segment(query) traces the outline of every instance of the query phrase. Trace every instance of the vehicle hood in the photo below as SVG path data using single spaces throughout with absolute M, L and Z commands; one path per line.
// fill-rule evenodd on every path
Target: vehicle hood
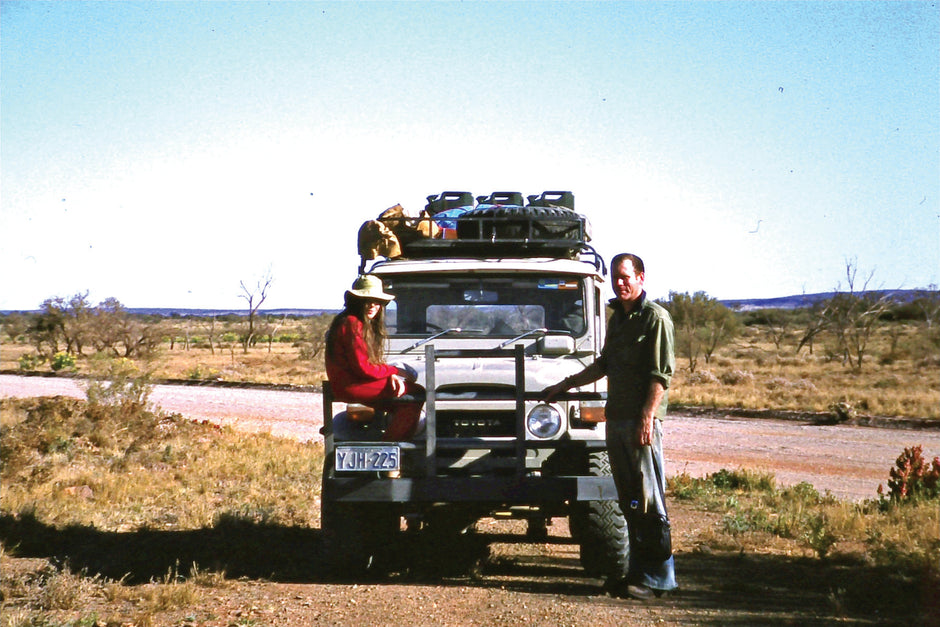
M 516 387 L 515 361 L 511 358 L 469 358 L 461 357 L 440 359 L 435 365 L 435 382 L 438 389 L 450 386 L 495 386 Z M 525 389 L 530 392 L 539 391 L 583 369 L 586 364 L 573 357 L 559 358 L 546 358 L 539 356 L 526 356 L 525 361 Z M 423 356 L 406 359 L 396 359 L 390 355 L 390 363 L 406 364 L 417 372 L 417 379 L 420 384 L 426 386 L 426 363 Z

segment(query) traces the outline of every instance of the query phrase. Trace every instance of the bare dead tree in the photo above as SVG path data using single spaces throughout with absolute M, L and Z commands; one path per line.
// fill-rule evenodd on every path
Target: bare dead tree
M 763 316 L 764 325 L 773 344 L 779 353 L 781 346 L 790 331 L 789 326 L 792 322 L 792 318 L 789 312 L 778 310 L 767 310 Z
M 216 322 L 216 318 L 213 314 L 210 319 L 206 326 L 210 351 L 211 355 L 215 355 L 215 340 Z
M 257 281 L 254 288 L 250 289 L 246 286 L 244 281 L 240 281 L 240 286 L 243 293 L 239 296 L 244 299 L 248 306 L 248 329 L 243 339 L 243 349 L 246 354 L 249 350 L 249 346 L 254 345 L 255 339 L 256 313 L 267 297 L 269 288 L 273 282 L 270 269 L 268 269 L 264 276 Z
M 856 369 L 862 368 L 872 334 L 882 316 L 889 310 L 891 302 L 890 296 L 882 292 L 869 290 L 869 285 L 874 276 L 874 269 L 870 272 L 859 287 L 858 280 L 858 269 L 857 260 L 845 260 L 847 290 L 837 287 L 833 296 L 824 304 L 821 314 L 822 320 L 818 326 L 829 331 L 835 337 L 837 350 L 842 354 L 842 365 L 849 365 Z
M 810 319 L 809 323 L 796 347 L 796 353 L 798 354 L 804 346 L 808 347 L 809 355 L 814 354 L 814 346 L 816 338 L 826 330 L 828 323 L 824 314 L 825 308 L 816 303 L 812 307 L 813 314 Z
M 268 341 L 267 343 L 268 353 L 271 353 L 272 349 L 272 344 L 277 333 L 280 328 L 286 320 L 288 314 L 284 314 L 280 321 L 276 324 L 269 331 L 267 334 Z
M 929 334 L 934 324 L 940 323 L 940 288 L 935 284 L 931 284 L 926 288 L 917 291 L 915 300 L 913 302 L 914 307 L 920 312 L 923 317 L 926 329 Z

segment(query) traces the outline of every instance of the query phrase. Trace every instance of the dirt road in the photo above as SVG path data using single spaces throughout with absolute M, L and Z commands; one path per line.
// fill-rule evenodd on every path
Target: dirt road
M 223 585 L 203 590 L 191 605 L 141 614 L 141 605 L 100 595 L 79 615 L 108 617 L 108 624 L 209 627 L 240 625 L 483 625 L 506 627 L 523 624 L 587 627 L 622 625 L 806 625 L 939 624 L 925 619 L 935 607 L 931 594 L 872 569 L 847 567 L 839 561 L 809 559 L 800 554 L 769 552 L 761 555 L 703 549 L 698 539 L 720 521 L 721 513 L 697 511 L 677 499 L 669 505 L 680 590 L 666 598 L 647 603 L 611 598 L 602 593 L 602 580 L 587 577 L 579 565 L 577 546 L 570 543 L 565 519 L 555 520 L 547 543 L 491 544 L 491 555 L 479 573 L 454 579 L 400 575 L 377 581 L 335 581 L 321 574 L 316 557 L 320 540 L 319 529 L 243 525 L 234 536 L 223 528 L 162 532 L 151 530 L 117 534 L 85 529 L 32 528 L 28 521 L 6 520 L 4 542 L 17 547 L 17 555 L 2 554 L 4 576 L 17 581 L 39 580 L 51 561 L 65 553 L 74 569 L 94 568 L 103 555 L 118 574 L 128 573 L 141 580 L 159 579 L 167 569 L 152 564 L 208 564 L 222 555 L 228 577 Z M 931 457 L 940 453 L 940 430 L 921 431 L 841 426 L 817 426 L 803 422 L 690 416 L 676 413 L 666 424 L 668 472 L 700 476 L 719 469 L 743 467 L 774 472 L 780 485 L 804 481 L 852 499 L 872 498 L 902 448 L 920 443 Z M 150 398 L 164 410 L 249 431 L 261 430 L 304 440 L 319 439 L 322 396 L 305 392 L 158 385 Z M 85 395 L 81 385 L 68 379 L 0 375 L 0 396 Z M 77 622 L 76 613 L 59 612 L 51 623 Z M 38 535 L 44 540 L 29 547 L 23 541 Z M 4 606 L 4 611 L 22 611 L 20 603 Z
M 838 425 L 819 425 L 804 421 L 736 418 L 719 414 L 706 417 L 686 415 L 676 411 L 668 417 L 665 427 L 667 472 L 671 475 L 683 472 L 699 477 L 723 468 L 733 469 L 742 468 L 772 472 L 777 478 L 778 485 L 789 485 L 804 481 L 811 483 L 821 492 L 828 490 L 838 497 L 856 500 L 875 498 L 878 485 L 886 483 L 889 470 L 904 448 L 920 444 L 929 459 L 940 454 L 940 429 L 925 430 L 893 429 Z M 306 441 L 320 438 L 319 430 L 322 425 L 322 396 L 318 393 L 264 389 L 223 388 L 182 385 L 156 385 L 150 400 L 166 411 L 247 431 L 265 431 Z M 85 396 L 81 382 L 72 379 L 0 375 L 0 396 L 21 397 L 49 395 Z

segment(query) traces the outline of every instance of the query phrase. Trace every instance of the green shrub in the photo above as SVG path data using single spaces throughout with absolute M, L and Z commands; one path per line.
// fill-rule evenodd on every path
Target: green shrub
M 667 478 L 667 486 L 674 497 L 680 500 L 691 500 L 705 496 L 708 492 L 708 486 L 704 480 L 692 477 L 689 473 L 684 472 Z
M 782 493 L 785 498 L 791 498 L 792 500 L 799 501 L 812 505 L 817 505 L 822 501 L 819 493 L 813 485 L 804 481 L 784 489 Z
M 726 469 L 722 469 L 717 472 L 709 475 L 709 479 L 716 488 L 728 490 L 740 490 L 748 492 L 775 492 L 775 476 L 770 473 L 762 473 L 746 470 L 730 471 Z
M 807 529 L 804 531 L 802 539 L 804 543 L 816 552 L 820 558 L 824 558 L 838 539 L 831 527 L 828 517 L 825 512 L 818 512 L 809 516 L 807 522 Z
M 153 386 L 149 374 L 140 370 L 134 362 L 126 358 L 113 359 L 103 354 L 99 354 L 92 358 L 92 368 L 93 378 L 86 384 L 86 397 L 89 404 L 93 406 L 135 406 L 141 408 L 145 407 Z
M 63 370 L 67 370 L 74 369 L 76 363 L 73 355 L 63 352 L 57 352 L 52 358 L 50 364 L 51 369 L 56 372 Z
M 191 380 L 203 380 L 218 379 L 219 375 L 217 370 L 209 368 L 199 364 L 197 364 L 185 372 L 187 378 Z
M 21 371 L 28 371 L 35 370 L 45 359 L 39 355 L 23 354 L 18 361 L 18 366 Z

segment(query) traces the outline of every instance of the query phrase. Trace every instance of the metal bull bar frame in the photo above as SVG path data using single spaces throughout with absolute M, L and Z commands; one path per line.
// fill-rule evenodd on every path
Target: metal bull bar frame
M 426 439 L 422 442 L 399 442 L 402 451 L 423 450 L 424 463 L 413 475 L 396 478 L 379 477 L 376 473 L 362 473 L 358 476 L 336 475 L 331 464 L 326 464 L 329 474 L 323 478 L 323 499 L 344 502 L 478 502 L 525 504 L 556 503 L 563 501 L 583 501 L 616 500 L 618 495 L 611 476 L 578 475 L 548 476 L 527 473 L 525 465 L 527 448 L 582 448 L 586 451 L 604 450 L 604 442 L 573 440 L 566 438 L 552 440 L 526 440 L 526 400 L 541 400 L 541 393 L 525 391 L 525 347 L 519 343 L 511 350 L 437 350 L 429 343 L 425 348 L 426 370 Z M 442 438 L 437 436 L 435 363 L 439 359 L 460 357 L 467 358 L 504 358 L 511 355 L 515 358 L 515 437 L 499 439 L 478 437 Z M 437 474 L 437 455 L 440 450 L 469 449 L 492 450 L 513 448 L 515 453 L 515 474 L 499 476 L 481 475 L 443 476 Z M 324 383 L 324 426 L 325 454 L 329 461 L 335 446 L 332 435 L 333 399 L 328 383 Z M 598 400 L 604 398 L 600 393 L 566 393 L 562 398 L 569 400 Z M 495 396 L 478 396 L 475 401 L 505 400 Z

